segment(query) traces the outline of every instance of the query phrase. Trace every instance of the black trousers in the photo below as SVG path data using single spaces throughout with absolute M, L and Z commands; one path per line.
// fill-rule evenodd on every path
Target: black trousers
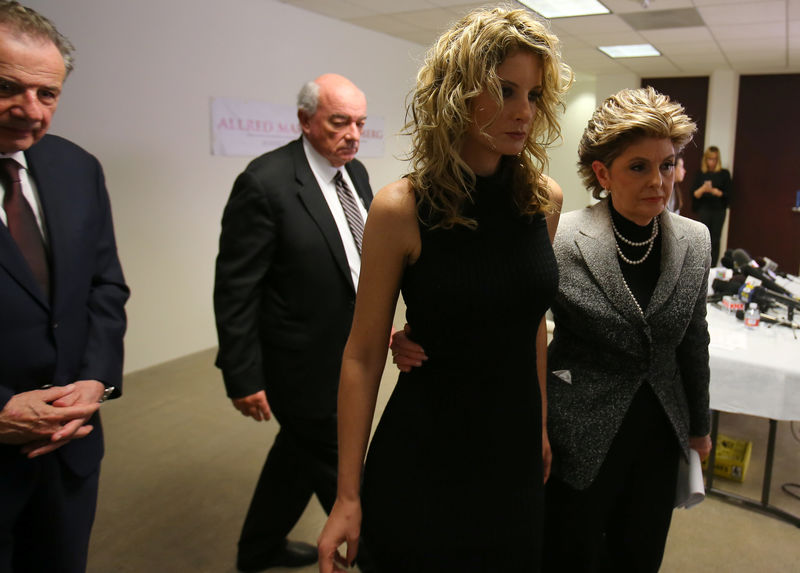
M 262 562 L 283 546 L 287 535 L 299 519 L 312 496 L 316 494 L 326 513 L 330 512 L 336 497 L 338 451 L 337 444 L 337 420 L 335 415 L 321 419 L 306 419 L 282 413 L 276 415 L 281 427 L 262 469 L 243 527 L 238 544 L 238 568 L 249 568 L 250 564 Z
M 699 220 L 708 227 L 710 233 L 711 245 L 711 263 L 712 267 L 717 265 L 720 249 L 721 239 L 721 235 L 724 224 L 726 213 L 726 209 L 703 208 L 697 211 L 697 215 Z
M 657 573 L 661 563 L 673 509 L 680 447 L 671 425 L 651 388 L 644 384 L 637 393 L 613 442 L 597 477 L 587 489 L 578 491 L 557 477 L 551 477 L 546 487 L 544 571 L 548 573 Z
M 60 462 L 56 454 L 52 453 L 30 460 L 20 455 L 3 460 L 0 469 L 0 573 L 83 573 L 86 569 L 89 539 L 95 515 L 98 488 L 99 468 L 88 476 L 76 476 Z

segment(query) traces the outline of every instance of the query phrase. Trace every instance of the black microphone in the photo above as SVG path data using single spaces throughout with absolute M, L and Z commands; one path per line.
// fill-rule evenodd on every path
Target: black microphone
M 727 249 L 724 254 L 720 260 L 720 264 L 725 268 L 734 269 L 734 261 L 732 257 L 732 250 Z
M 760 279 L 764 287 L 779 294 L 791 296 L 791 292 L 779 285 L 767 275 L 764 271 L 760 269 L 747 252 L 742 249 L 735 249 L 732 254 L 734 269 L 746 275 Z M 752 266 L 751 262 L 756 265 Z
M 707 295 L 706 300 L 709 303 L 721 303 L 719 306 L 729 311 L 734 310 L 737 308 L 742 308 L 743 304 L 739 300 L 737 296 L 743 286 L 744 282 L 739 280 L 731 280 L 713 279 L 712 284 L 713 294 Z M 731 300 L 733 296 L 737 297 Z
M 731 256 L 734 263 L 737 267 L 747 266 L 753 264 L 757 266 L 755 262 L 746 250 L 739 248 L 731 251 Z
M 768 308 L 776 303 L 782 304 L 790 308 L 796 309 L 800 309 L 800 301 L 790 297 L 771 292 L 762 287 L 752 287 L 744 283 L 739 291 L 739 295 L 742 300 L 747 303 L 752 302 L 756 302 L 761 307 Z
M 743 281 L 714 279 L 712 283 L 712 288 L 715 293 L 726 295 L 738 295 L 740 290 L 743 285 Z

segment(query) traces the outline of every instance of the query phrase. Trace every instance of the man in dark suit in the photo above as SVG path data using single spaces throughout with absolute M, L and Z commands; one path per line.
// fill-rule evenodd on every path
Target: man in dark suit
M 84 572 L 89 538 L 94 516 L 103 443 L 98 410 L 100 401 L 120 393 L 125 320 L 124 306 L 128 294 L 117 255 L 109 202 L 101 168 L 96 159 L 74 144 L 58 137 L 45 135 L 55 112 L 65 77 L 72 66 L 71 45 L 45 18 L 15 2 L 0 1 L 0 196 L 2 200 L 0 232 L 0 572 L 35 571 Z
M 298 115 L 303 137 L 252 161 L 235 182 L 223 216 L 214 295 L 215 312 L 220 346 L 217 360 L 233 405 L 243 414 L 261 422 L 275 415 L 281 427 L 264 465 L 240 536 L 237 565 L 243 571 L 314 563 L 317 549 L 308 544 L 285 540 L 314 492 L 327 512 L 335 501 L 337 460 L 336 403 L 341 357 L 351 324 L 360 265 L 361 232 L 372 195 L 365 167 L 355 159 L 366 115 L 366 96 L 345 77 L 328 73 L 305 85 L 298 96 Z

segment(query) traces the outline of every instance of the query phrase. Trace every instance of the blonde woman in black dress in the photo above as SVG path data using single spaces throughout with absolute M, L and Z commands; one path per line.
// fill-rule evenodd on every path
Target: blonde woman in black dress
M 365 228 L 362 269 L 352 331 L 345 351 L 339 393 L 339 475 L 337 500 L 319 540 L 320 571 L 329 573 L 354 560 L 361 534 L 379 573 L 398 571 L 539 571 L 543 513 L 543 480 L 551 459 L 545 425 L 545 368 L 546 338 L 543 315 L 557 289 L 557 268 L 551 245 L 556 223 L 562 195 L 542 175 L 547 146 L 560 134 L 556 115 L 572 73 L 560 62 L 557 38 L 527 11 L 497 8 L 472 12 L 444 34 L 428 54 L 410 103 L 408 132 L 412 135 L 411 174 L 378 192 Z M 402 373 L 371 444 L 361 489 L 362 468 L 395 305 L 401 288 L 416 339 L 430 356 L 425 366 L 410 373 Z M 347 542 L 347 557 L 338 556 L 337 547 Z

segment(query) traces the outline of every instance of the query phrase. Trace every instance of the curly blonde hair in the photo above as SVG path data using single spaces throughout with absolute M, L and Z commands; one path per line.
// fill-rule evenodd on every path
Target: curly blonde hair
M 669 138 L 672 142 L 676 155 L 690 142 L 696 130 L 696 125 L 684 112 L 684 107 L 650 87 L 637 89 L 624 89 L 608 98 L 595 110 L 584 132 L 579 145 L 578 171 L 586 187 L 595 199 L 603 199 L 604 191 L 592 168 L 593 161 L 600 161 L 609 168 L 613 162 L 628 146 L 642 138 Z
M 409 156 L 413 170 L 408 176 L 417 197 L 418 205 L 427 207 L 437 220 L 435 227 L 451 228 L 455 225 L 476 226 L 476 221 L 463 216 L 463 208 L 475 183 L 475 174 L 460 157 L 460 149 L 472 121 L 471 101 L 485 90 L 498 105 L 498 115 L 503 104 L 501 83 L 496 71 L 508 55 L 521 49 L 541 56 L 543 67 L 543 93 L 537 104 L 537 113 L 522 153 L 513 161 L 514 201 L 523 215 L 552 210 L 549 194 L 541 176 L 547 162 L 546 148 L 561 136 L 557 112 L 564 107 L 563 98 L 573 78 L 572 70 L 561 61 L 559 41 L 546 25 L 526 10 L 495 7 L 474 10 L 452 26 L 427 53 L 425 61 L 418 74 L 416 87 L 410 95 L 404 132 L 412 137 L 412 149 Z

